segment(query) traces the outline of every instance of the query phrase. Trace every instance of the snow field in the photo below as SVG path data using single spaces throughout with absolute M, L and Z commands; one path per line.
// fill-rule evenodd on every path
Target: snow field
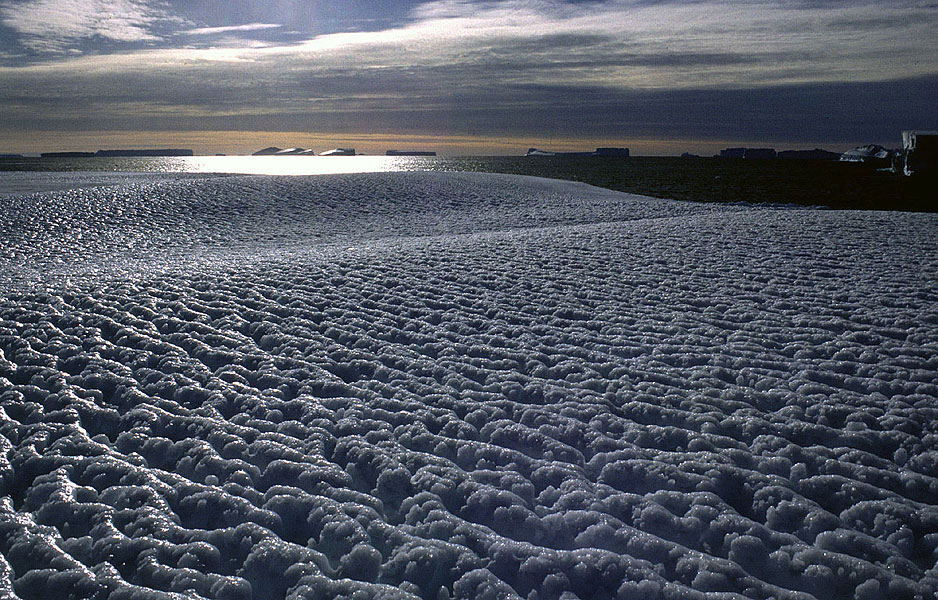
M 348 246 L 392 238 L 407 238 L 627 220 L 714 211 L 718 207 L 635 197 L 580 184 L 514 176 L 465 173 L 376 173 L 309 177 L 260 177 L 188 176 L 167 180 L 168 176 L 135 174 L 123 185 L 68 189 L 55 192 L 1 196 L 0 229 L 3 233 L 0 260 L 0 285 L 50 283 L 54 286 L 117 275 L 136 278 L 189 263 L 227 265 L 263 258 L 281 258 L 296 251 L 306 256 L 314 248 L 321 253 L 334 246 L 344 251 Z M 100 179 L 74 173 L 75 186 L 83 186 Z M 55 185 L 68 186 L 67 174 L 50 174 Z M 27 184 L 42 191 L 45 180 L 33 181 L 37 173 Z M 636 201 L 623 204 L 622 197 L 632 197 Z
M 792 598 L 932 598 L 938 591 L 938 272 L 938 221 L 930 215 L 725 207 L 654 200 L 572 184 L 511 176 L 411 173 L 282 179 L 246 177 L 160 182 L 0 198 L 4 277 L 0 282 L 0 596 L 12 598 L 596 598 Z

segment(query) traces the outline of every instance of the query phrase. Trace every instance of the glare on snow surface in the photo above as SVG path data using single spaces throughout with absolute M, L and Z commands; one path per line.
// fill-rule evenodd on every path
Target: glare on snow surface
M 0 596 L 12 598 L 708 598 L 933 598 L 938 591 L 938 406 L 938 226 L 935 215 L 796 210 L 672 202 L 526 177 L 464 173 L 367 173 L 306 177 L 120 176 L 83 187 L 0 197 Z M 36 189 L 69 188 L 58 182 L 32 182 Z

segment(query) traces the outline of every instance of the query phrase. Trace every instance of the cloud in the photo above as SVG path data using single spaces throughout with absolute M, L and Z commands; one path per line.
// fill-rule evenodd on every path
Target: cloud
M 181 19 L 172 15 L 161 5 L 143 0 L 27 0 L 23 2 L 6 3 L 0 7 L 0 22 L 21 36 L 21 44 L 34 51 L 45 52 L 61 52 L 78 41 L 97 38 L 114 42 L 153 42 L 162 38 L 154 31 L 160 25 L 181 23 Z
M 716 0 L 688 2 L 604 1 L 570 3 L 556 0 L 506 0 L 495 2 L 470 2 L 466 0 L 443 0 L 416 6 L 407 24 L 379 31 L 336 33 L 240 54 L 242 60 L 307 63 L 305 69 L 335 63 L 370 68 L 418 69 L 442 65 L 471 72 L 487 69 L 486 79 L 546 83 L 563 81 L 636 88 L 751 85 L 770 83 L 881 79 L 928 74 L 938 60 L 938 45 L 924 42 L 938 24 L 938 14 L 917 2 L 898 2 L 888 7 L 866 2 L 837 2 L 826 8 L 797 1 L 759 1 L 742 4 Z
M 759 0 L 743 3 L 720 0 L 596 0 L 576 3 L 557 0 L 508 0 L 494 1 L 443 0 L 415 5 L 405 23 L 377 31 L 347 31 L 306 37 L 267 21 L 183 29 L 177 32 L 203 38 L 177 50 L 179 62 L 206 61 L 266 64 L 263 76 L 288 70 L 301 76 L 337 67 L 410 71 L 444 65 L 468 75 L 484 71 L 485 80 L 547 84 L 559 81 L 636 89 L 679 87 L 756 85 L 818 81 L 873 80 L 929 74 L 938 62 L 938 44 L 925 42 L 938 25 L 938 15 L 924 2 L 898 0 L 888 6 L 859 0 L 839 0 L 824 7 L 815 0 Z M 32 0 L 18 5 L 16 30 L 33 37 L 32 44 L 58 44 L 84 36 L 98 35 L 116 40 L 155 41 L 155 28 L 173 18 L 159 5 L 133 0 L 99 0 L 89 3 Z M 263 32 L 264 44 L 239 43 L 237 33 Z M 108 28 L 91 17 L 110 4 Z M 134 69 L 147 68 L 140 58 L 127 53 L 125 62 Z M 65 18 L 58 9 L 64 6 L 76 15 Z M 9 21 L 14 11 L 7 6 L 1 14 Z M 40 8 L 57 14 L 40 15 Z
M 76 127 L 139 128 L 143 121 L 155 127 L 202 127 L 333 131 L 494 132 L 513 128 L 536 132 L 560 122 L 568 133 L 609 131 L 675 134 L 679 130 L 724 138 L 733 129 L 779 138 L 823 132 L 841 139 L 860 131 L 861 123 L 837 107 L 847 105 L 878 131 L 892 130 L 900 120 L 922 122 L 921 99 L 934 98 L 938 46 L 929 35 L 938 27 L 938 13 L 922 3 L 899 0 L 889 6 L 862 1 L 840 1 L 827 6 L 803 0 L 759 0 L 743 3 L 714 0 L 682 2 L 664 0 L 564 2 L 553 0 L 510 0 L 487 2 L 444 0 L 416 6 L 405 21 L 378 31 L 350 31 L 297 38 L 297 32 L 265 21 L 193 29 L 190 24 L 175 31 L 193 36 L 167 35 L 157 47 L 50 60 L 30 65 L 0 68 L 7 92 L 0 91 L 0 107 L 8 117 L 2 122 L 48 123 L 54 114 L 57 128 L 73 118 Z M 925 81 L 897 94 L 882 94 L 898 79 Z M 142 35 L 155 36 L 165 22 L 157 20 L 145 26 Z M 891 110 L 883 96 L 898 102 Z M 783 91 L 786 103 L 775 102 Z
M 250 32 L 262 30 L 276 29 L 283 27 L 281 24 L 263 23 L 250 23 L 250 24 L 231 26 L 207 27 L 192 29 L 181 33 L 188 35 L 213 35 L 234 33 L 241 32 Z

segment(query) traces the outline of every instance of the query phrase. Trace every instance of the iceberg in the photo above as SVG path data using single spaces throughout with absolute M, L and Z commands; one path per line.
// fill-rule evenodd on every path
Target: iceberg
M 409 150 L 389 150 L 386 152 L 386 156 L 436 156 L 436 152 L 431 151 Z
M 878 144 L 867 144 L 869 145 L 860 146 L 843 153 L 840 158 L 840 162 L 848 162 L 868 164 L 876 166 L 890 166 L 894 152 Z
M 749 159 L 773 159 L 777 157 L 776 151 L 771 148 L 746 148 L 744 152 L 744 158 Z
M 734 147 L 721 150 L 719 156 L 722 158 L 736 158 L 759 159 L 773 159 L 777 157 L 776 151 L 771 148 L 756 148 Z
M 95 156 L 95 152 L 71 151 L 65 151 L 61 152 L 45 152 L 40 154 L 40 158 L 90 158 Z
M 920 131 L 908 130 L 902 132 L 903 148 L 897 157 L 898 171 L 905 175 L 921 175 L 925 174 L 934 175 L 938 174 L 938 131 Z
M 629 149 L 622 147 L 599 147 L 592 151 L 558 152 L 542 150 L 532 147 L 527 150 L 525 156 L 552 156 L 575 157 L 592 157 L 596 156 L 609 157 L 629 157 Z
M 252 152 L 252 156 L 258 156 L 273 155 L 281 151 L 282 149 L 276 146 L 272 146 L 257 151 L 253 153 Z
M 630 153 L 629 148 L 621 147 L 598 147 L 594 153 L 595 156 L 618 157 L 629 157 Z
M 546 151 L 531 147 L 526 152 L 525 156 L 556 156 L 555 152 Z
M 331 150 L 320 153 L 320 156 L 356 156 L 355 148 L 336 148 Z
M 781 159 L 802 160 L 839 160 L 841 153 L 832 152 L 818 148 L 811 150 L 789 150 L 777 152 L 777 158 Z

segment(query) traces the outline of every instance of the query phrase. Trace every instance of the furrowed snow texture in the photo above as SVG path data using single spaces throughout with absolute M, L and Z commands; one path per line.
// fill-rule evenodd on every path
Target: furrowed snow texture
M 218 599 L 385 598 L 819 599 L 934 598 L 938 590 L 938 222 L 933 215 L 790 210 L 688 204 L 615 193 L 581 185 L 509 176 L 425 173 L 285 178 L 235 177 L 152 181 L 0 198 L 0 598 Z

